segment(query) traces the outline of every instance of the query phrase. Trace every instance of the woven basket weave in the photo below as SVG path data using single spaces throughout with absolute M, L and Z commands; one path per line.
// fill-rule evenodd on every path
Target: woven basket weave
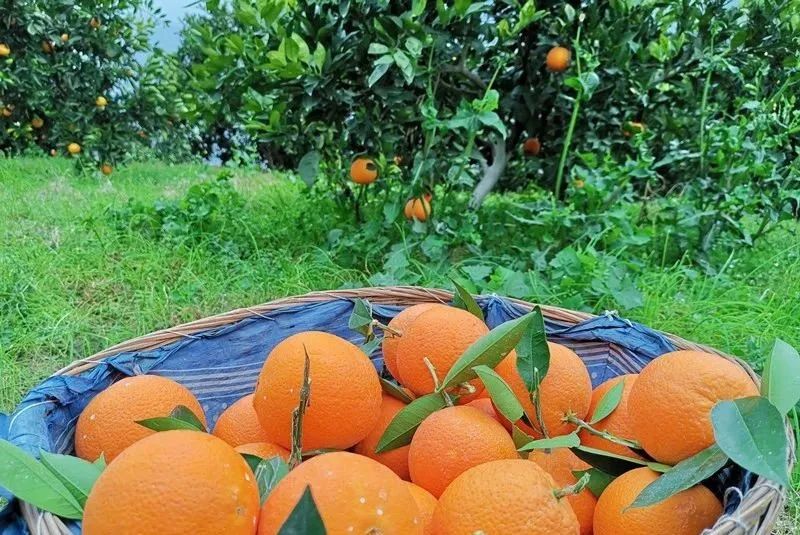
M 118 344 L 92 356 L 75 362 L 58 371 L 55 375 L 78 375 L 95 367 L 102 359 L 123 352 L 147 350 L 160 347 L 196 333 L 225 326 L 253 316 L 260 316 L 283 308 L 335 300 L 348 300 L 362 298 L 377 304 L 405 306 L 429 302 L 449 303 L 453 297 L 451 292 L 415 287 L 384 287 L 309 293 L 305 295 L 280 299 L 254 307 L 238 309 L 153 333 Z M 785 488 L 759 477 L 743 496 L 739 505 L 732 513 L 721 516 L 713 527 L 703 532 L 708 535 L 769 535 L 783 508 L 787 492 Z M 26 503 L 21 503 L 22 512 L 32 535 L 71 535 L 70 531 L 58 517 L 41 511 Z M 750 367 L 740 359 L 725 354 L 715 349 L 688 341 L 674 335 L 664 333 L 678 349 L 699 350 L 719 355 L 741 366 L 757 385 L 761 380 Z M 542 305 L 544 318 L 574 324 L 596 317 L 590 314 Z M 795 441 L 792 430 L 787 421 L 787 434 L 790 444 L 790 453 L 787 463 L 791 471 L 794 460 Z M 513 299 L 506 300 L 527 309 L 533 308 L 533 304 Z

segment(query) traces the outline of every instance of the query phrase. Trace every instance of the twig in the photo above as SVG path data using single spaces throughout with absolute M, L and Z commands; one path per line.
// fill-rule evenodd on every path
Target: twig
M 307 349 L 304 345 L 305 361 L 303 375 L 303 382 L 300 389 L 300 398 L 298 406 L 292 411 L 292 443 L 289 464 L 291 470 L 302 462 L 302 444 L 303 422 L 304 415 L 309 404 L 310 392 L 310 359 Z
M 571 413 L 564 418 L 565 421 L 573 424 L 593 435 L 601 437 L 611 442 L 633 449 L 642 450 L 642 446 L 637 441 L 625 439 L 612 434 L 606 431 L 596 429 L 588 423 Z

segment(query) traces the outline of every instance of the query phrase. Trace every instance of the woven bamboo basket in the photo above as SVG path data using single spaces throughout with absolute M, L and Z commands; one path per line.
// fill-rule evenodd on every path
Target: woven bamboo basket
M 76 375 L 89 371 L 105 358 L 125 352 L 155 349 L 201 332 L 226 326 L 254 316 L 262 316 L 280 309 L 335 300 L 350 300 L 361 298 L 376 304 L 393 305 L 404 307 L 427 302 L 450 303 L 453 296 L 451 292 L 417 287 L 383 287 L 316 292 L 276 300 L 257 306 L 238 309 L 159 331 L 118 344 L 87 358 L 79 360 L 58 371 L 53 375 Z M 787 489 L 762 477 L 758 477 L 755 482 L 742 496 L 738 507 L 730 514 L 723 514 L 711 529 L 705 530 L 704 535 L 766 535 L 770 534 L 785 504 Z M 21 503 L 22 513 L 32 535 L 68 535 L 72 533 L 58 517 L 39 510 L 27 503 Z M 760 378 L 744 361 L 707 346 L 692 342 L 668 333 L 662 333 L 679 349 L 699 350 L 719 355 L 741 366 L 756 384 L 760 384 Z M 565 323 L 575 324 L 597 317 L 593 315 L 540 304 L 544 318 Z M 796 446 L 791 428 L 787 420 L 786 431 L 790 446 L 790 454 L 787 463 L 791 472 L 794 462 Z M 535 304 L 506 297 L 504 300 L 529 311 Z

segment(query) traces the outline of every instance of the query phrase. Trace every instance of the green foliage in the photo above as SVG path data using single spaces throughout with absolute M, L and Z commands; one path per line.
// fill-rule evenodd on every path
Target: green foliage
M 10 112 L 0 117 L 0 151 L 13 154 L 37 146 L 48 153 L 65 154 L 68 143 L 78 143 L 83 148 L 79 156 L 73 156 L 78 167 L 96 168 L 103 163 L 114 164 L 128 159 L 146 143 L 145 138 L 156 128 L 163 128 L 170 117 L 177 121 L 185 110 L 177 100 L 177 85 L 164 92 L 165 70 L 155 73 L 156 59 L 141 64 L 137 57 L 150 50 L 149 38 L 160 13 L 150 0 L 108 0 L 78 3 L 71 0 L 28 0 L 7 5 L 0 20 L 0 41 L 10 47 L 8 57 L 0 57 L 0 107 Z

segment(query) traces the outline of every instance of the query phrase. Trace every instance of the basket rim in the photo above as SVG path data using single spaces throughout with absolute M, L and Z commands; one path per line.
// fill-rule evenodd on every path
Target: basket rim
M 426 302 L 449 303 L 453 297 L 452 291 L 414 286 L 385 286 L 348 289 L 317 291 L 275 299 L 255 306 L 239 308 L 149 333 L 114 345 L 83 359 L 79 359 L 56 371 L 53 375 L 77 375 L 98 366 L 104 359 L 122 352 L 154 349 L 191 336 L 196 333 L 233 324 L 252 317 L 266 318 L 265 314 L 280 309 L 306 304 L 362 298 L 375 303 L 406 306 Z M 731 535 L 742 533 L 768 534 L 783 508 L 788 489 L 759 476 L 753 486 L 743 495 L 740 503 L 733 515 L 723 514 L 712 527 L 703 532 L 709 535 Z M 27 503 L 21 502 L 23 516 L 34 534 L 59 535 L 71 533 L 57 516 L 39 510 Z M 598 317 L 594 314 L 490 294 L 476 297 L 497 297 L 527 309 L 539 306 L 545 318 L 576 323 Z M 756 385 L 760 387 L 760 378 L 747 362 L 710 346 L 693 342 L 671 333 L 653 329 L 666 337 L 679 349 L 702 351 L 720 356 L 736 363 L 748 374 Z M 792 429 L 787 418 L 786 429 L 790 447 L 788 466 L 791 473 L 795 460 L 794 451 L 796 446 Z

